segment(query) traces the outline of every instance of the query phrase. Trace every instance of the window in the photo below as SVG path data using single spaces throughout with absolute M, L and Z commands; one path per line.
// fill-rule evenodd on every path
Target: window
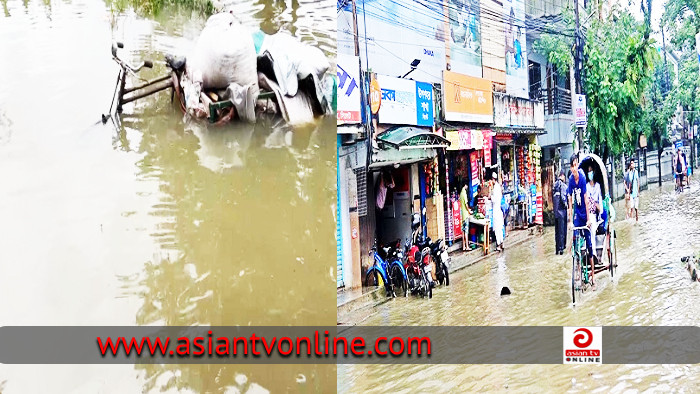
M 529 95 L 530 99 L 535 100 L 541 98 L 541 66 L 538 62 L 529 61 Z

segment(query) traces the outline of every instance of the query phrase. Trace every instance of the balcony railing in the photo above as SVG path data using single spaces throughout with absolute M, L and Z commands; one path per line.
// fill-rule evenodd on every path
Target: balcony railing
M 549 89 L 543 88 L 541 92 L 542 97 L 545 102 L 545 111 L 547 115 L 562 114 L 572 114 L 571 90 L 559 87 L 554 87 Z

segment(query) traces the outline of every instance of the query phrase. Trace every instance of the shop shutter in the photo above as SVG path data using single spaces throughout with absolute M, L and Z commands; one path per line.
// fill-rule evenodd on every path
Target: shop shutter
M 337 264 L 337 287 L 339 288 L 344 287 L 343 266 L 343 251 L 342 236 L 341 225 L 340 208 L 340 204 L 336 204 L 337 208 L 336 226 Z M 337 197 L 340 198 L 340 196 Z
M 367 172 L 364 167 L 359 167 L 354 170 L 357 180 L 357 187 L 358 209 L 358 216 L 362 217 L 367 215 Z

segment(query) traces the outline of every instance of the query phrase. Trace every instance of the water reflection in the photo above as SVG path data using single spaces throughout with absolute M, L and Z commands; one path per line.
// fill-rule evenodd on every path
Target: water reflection
M 299 130 L 268 122 L 219 128 L 186 121 L 165 92 L 125 107 L 123 115 L 106 125 L 91 126 L 108 107 L 117 72 L 107 49 L 113 39 L 124 40 L 127 60 L 134 62 L 152 58 L 156 66 L 142 76 L 150 79 L 166 71 L 162 60 L 164 53 L 187 53 L 205 20 L 182 9 L 165 10 L 152 19 L 139 18 L 132 12 L 117 13 L 96 2 L 3 2 L 4 16 L 0 16 L 0 127 L 0 132 L 0 169 L 8 175 L 1 195 L 0 262 L 15 261 L 12 265 L 0 264 L 0 297 L 17 301 L 0 304 L 0 324 L 245 325 L 330 325 L 335 319 L 334 267 L 335 123 L 329 119 Z M 0 385 L 2 392 L 56 392 L 121 387 L 123 392 L 172 390 L 204 392 L 289 391 L 332 391 L 336 386 L 335 366 L 144 365 L 135 367 L 126 365 L 91 369 L 84 366 L 0 366 Z M 254 28 L 267 23 L 290 32 L 292 23 L 298 36 L 330 53 L 335 46 L 335 22 L 332 4 L 311 2 L 271 3 L 272 9 L 263 1 L 232 2 L 243 22 Z M 40 120 L 36 109 L 24 106 L 36 92 L 47 92 Z

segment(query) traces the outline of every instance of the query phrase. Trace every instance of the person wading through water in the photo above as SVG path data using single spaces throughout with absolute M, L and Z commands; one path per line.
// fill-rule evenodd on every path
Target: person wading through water
M 553 200 L 555 219 L 555 238 L 556 254 L 563 255 L 566 247 L 567 221 L 567 187 L 565 173 L 563 169 L 560 172 L 559 177 L 555 183 L 553 191 Z

